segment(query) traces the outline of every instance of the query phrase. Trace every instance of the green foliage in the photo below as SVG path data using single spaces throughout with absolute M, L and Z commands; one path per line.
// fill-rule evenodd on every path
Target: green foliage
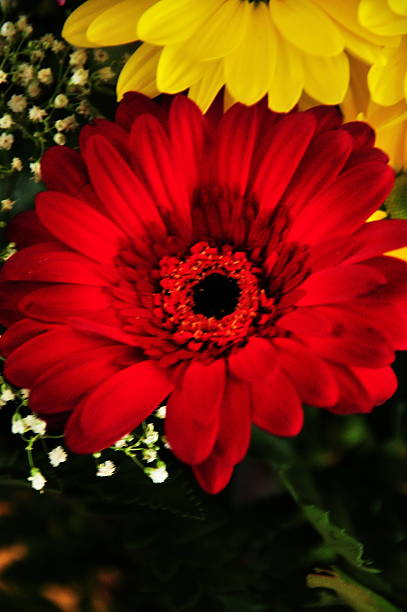
M 385 201 L 385 207 L 390 217 L 402 219 L 407 219 L 407 174 L 401 174 L 396 179 L 395 185 L 391 193 Z

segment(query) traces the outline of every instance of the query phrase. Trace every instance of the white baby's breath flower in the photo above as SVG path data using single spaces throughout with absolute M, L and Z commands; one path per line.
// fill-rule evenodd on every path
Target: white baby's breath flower
M 11 169 L 20 172 L 23 168 L 23 164 L 21 159 L 17 157 L 13 157 L 11 164 Z
M 53 467 L 56 467 L 67 460 L 67 454 L 65 450 L 62 446 L 57 446 L 48 453 L 48 455 L 50 462 Z
M 21 15 L 16 22 L 16 26 L 18 30 L 23 31 L 24 31 L 28 24 L 28 20 L 26 15 Z
M 27 105 L 27 101 L 26 97 L 22 95 L 18 95 L 14 94 L 7 103 L 9 107 L 13 112 L 18 113 L 23 112 L 25 109 Z
M 1 392 L 0 399 L 5 402 L 7 402 L 6 403 L 15 399 L 15 395 L 13 391 L 11 389 L 7 388 L 6 388 Z
M 104 62 L 108 60 L 109 59 L 109 55 L 108 54 L 105 50 L 101 49 L 95 49 L 93 52 L 93 56 L 96 62 Z
M 19 394 L 20 392 L 20 396 L 23 400 L 27 400 L 29 396 L 29 392 L 30 393 L 29 389 L 23 388 L 21 388 Z
M 12 116 L 9 114 L 7 113 L 0 117 L 0 128 L 5 129 L 7 129 L 11 127 L 14 123 Z
M 50 68 L 44 68 L 40 70 L 39 69 L 38 75 L 37 75 L 40 82 L 41 82 L 48 85 L 52 83 L 54 79 L 52 71 Z
M 18 67 L 16 76 L 18 81 L 21 85 L 26 85 L 33 79 L 35 74 L 34 67 L 30 64 L 23 62 Z
M 13 144 L 14 140 L 14 138 L 13 134 L 12 134 L 4 132 L 0 134 L 0 149 L 9 150 L 10 150 Z
M 65 145 L 66 141 L 66 139 L 65 135 L 59 132 L 55 134 L 53 138 L 54 142 L 58 145 Z
M 6 198 L 6 199 L 1 200 L 1 212 L 6 212 L 12 210 L 15 204 L 15 200 L 11 200 L 10 198 Z
M 79 68 L 75 70 L 74 71 L 70 79 L 70 82 L 74 85 L 82 86 L 86 84 L 88 80 L 89 75 L 89 71 L 83 68 Z
M 154 425 L 150 423 L 146 425 L 146 429 L 143 436 L 144 443 L 148 445 L 153 444 L 158 441 L 159 437 L 159 433 L 154 429 Z
M 151 462 L 156 460 L 157 458 L 157 453 L 155 450 L 151 449 L 143 449 L 142 454 L 143 460 L 147 462 L 147 463 L 151 463 Z
M 27 94 L 28 94 L 30 98 L 34 98 L 40 95 L 41 91 L 41 89 L 38 82 L 37 81 L 33 81 L 28 85 L 27 90 Z
M 23 419 L 28 429 L 32 430 L 35 434 L 44 435 L 46 430 L 46 422 L 35 415 L 32 414 L 27 416 Z
M 106 66 L 101 68 L 97 71 L 97 74 L 102 81 L 106 82 L 114 78 L 115 77 L 115 73 L 110 66 Z
M 107 460 L 107 461 L 99 463 L 97 467 L 97 471 L 96 475 L 100 477 L 106 477 L 110 476 L 114 474 L 116 470 L 116 466 L 115 465 L 111 460 Z
M 7 73 L 2 70 L 0 70 L 0 84 L 7 82 L 8 77 L 8 73 Z
M 29 164 L 30 169 L 33 175 L 33 178 L 35 182 L 40 182 L 41 178 L 41 172 L 40 163 L 38 160 L 37 162 L 33 162 Z
M 34 489 L 42 492 L 47 481 L 41 472 L 38 468 L 32 468 L 31 471 L 30 475 L 27 480 L 31 482 L 31 484 Z
M 156 410 L 154 414 L 157 418 L 164 419 L 166 416 L 166 411 L 167 407 L 164 405 L 162 406 L 161 406 Z
M 34 122 L 43 121 L 44 118 L 47 114 L 46 110 L 37 106 L 33 106 L 29 109 L 28 113 L 29 119 Z
M 168 477 L 168 472 L 167 472 L 165 464 L 164 465 L 161 461 L 159 466 L 157 463 L 157 467 L 153 468 L 145 468 L 145 472 L 154 483 L 158 484 L 164 482 Z
M 16 29 L 13 23 L 9 21 L 5 21 L 2 25 L 0 29 L 0 35 L 7 38 L 10 38 L 14 36 L 16 32 Z
M 51 48 L 54 53 L 58 53 L 62 51 L 66 48 L 66 46 L 64 42 L 60 40 L 56 40 L 51 44 Z
M 22 418 L 18 415 L 13 415 L 12 422 L 11 430 L 13 434 L 17 434 L 21 435 L 24 434 L 27 430 L 27 428 L 23 418 Z
M 87 53 L 85 49 L 79 49 L 71 53 L 69 57 L 69 61 L 70 65 L 75 66 L 82 66 L 86 63 L 87 59 Z
M 54 106 L 57 108 L 63 108 L 67 106 L 69 102 L 69 101 L 66 95 L 64 94 L 59 94 L 55 97 L 54 102 Z

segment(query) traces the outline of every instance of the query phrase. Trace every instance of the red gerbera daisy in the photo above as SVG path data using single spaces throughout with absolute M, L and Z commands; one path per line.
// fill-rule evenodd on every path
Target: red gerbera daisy
M 12 237 L 23 248 L 4 265 L 2 292 L 8 294 L 3 312 L 6 325 L 16 320 L 1 339 L 2 352 L 7 356 L 5 374 L 13 384 L 30 388 L 30 407 L 41 416 L 70 413 L 65 430 L 67 445 L 77 453 L 91 453 L 105 448 L 139 425 L 160 403 L 167 402 L 166 435 L 176 457 L 191 465 L 201 486 L 213 494 L 227 485 L 234 467 L 247 453 L 252 422 L 276 435 L 295 436 L 303 426 L 302 402 L 338 413 L 367 412 L 393 395 L 397 382 L 390 366 L 395 350 L 407 344 L 405 262 L 381 254 L 406 244 L 407 222 L 392 220 L 364 224 L 367 217 L 380 205 L 394 184 L 385 154 L 373 147 L 374 133 L 365 123 L 342 124 L 336 110 L 321 107 L 285 116 L 272 113 L 262 103 L 252 107 L 235 105 L 223 117 L 214 110 L 205 117 L 189 99 L 179 95 L 167 110 L 137 94 L 128 94 L 118 109 L 116 123 L 100 120 L 81 131 L 80 153 L 65 147 L 51 148 L 42 159 L 42 174 L 48 190 L 37 195 L 36 209 L 15 218 Z

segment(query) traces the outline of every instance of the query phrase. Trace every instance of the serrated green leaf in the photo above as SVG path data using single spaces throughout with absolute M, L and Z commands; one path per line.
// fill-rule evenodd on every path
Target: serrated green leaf
M 401 612 L 401 610 L 392 605 L 389 601 L 352 579 L 336 567 L 334 571 L 325 571 L 322 573 L 311 574 L 307 576 L 307 585 L 311 588 L 320 588 L 329 589 L 335 591 L 341 601 L 349 606 L 356 612 Z
M 407 174 L 401 174 L 396 179 L 394 187 L 391 193 L 385 201 L 385 208 L 391 218 L 407 219 Z

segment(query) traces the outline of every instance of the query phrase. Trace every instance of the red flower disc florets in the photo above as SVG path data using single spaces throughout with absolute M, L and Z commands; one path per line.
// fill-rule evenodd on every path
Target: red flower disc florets
M 252 422 L 277 435 L 297 435 L 303 424 L 302 402 L 340 413 L 367 412 L 390 397 L 397 385 L 390 366 L 395 349 L 405 347 L 407 341 L 405 263 L 382 254 L 407 243 L 406 221 L 364 222 L 378 208 L 392 187 L 393 175 L 384 153 L 374 148 L 373 130 L 361 123 L 342 124 L 335 110 L 321 107 L 285 116 L 272 113 L 262 103 L 249 108 L 237 104 L 223 116 L 214 107 L 205 118 L 190 100 L 179 95 L 167 111 L 138 94 L 128 94 L 119 107 L 115 123 L 99 120 L 81 132 L 81 153 L 65 147 L 52 148 L 43 157 L 42 174 L 48 189 L 37 196 L 36 209 L 15 217 L 10 234 L 21 250 L 3 266 L 1 293 L 3 322 L 9 327 L 1 341 L 2 353 L 7 356 L 5 374 L 12 383 L 30 388 L 30 407 L 46 419 L 60 414 L 69 448 L 85 454 L 103 449 L 133 429 L 162 402 L 167 402 L 166 435 L 173 452 L 192 467 L 203 488 L 215 493 L 226 485 L 236 464 L 246 455 Z

